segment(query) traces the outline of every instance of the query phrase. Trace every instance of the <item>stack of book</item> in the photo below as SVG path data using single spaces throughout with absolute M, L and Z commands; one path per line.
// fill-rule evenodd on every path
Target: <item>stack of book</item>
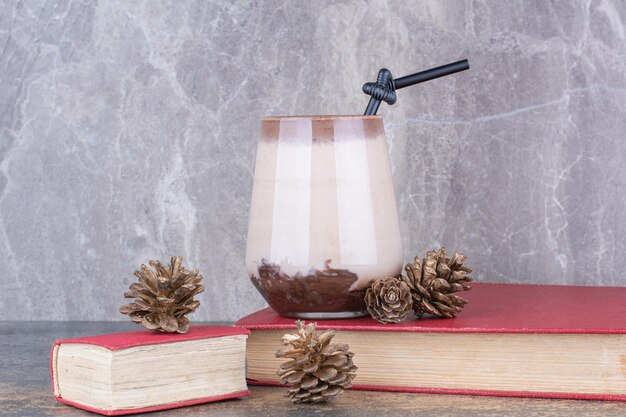
M 317 320 L 317 330 L 333 329 L 337 331 L 333 341 L 349 344 L 358 370 L 352 388 L 368 390 L 609 400 L 626 401 L 626 287 L 590 287 L 496 284 L 474 284 L 472 291 L 463 294 L 470 302 L 455 319 L 426 318 L 395 324 L 381 324 L 370 318 L 343 320 Z M 296 328 L 294 319 L 284 318 L 267 308 L 239 320 L 235 326 L 192 326 L 188 334 L 174 335 L 142 331 L 60 340 L 54 344 L 51 354 L 51 371 L 54 394 L 58 401 L 105 415 L 120 415 L 165 409 L 249 395 L 246 383 L 261 385 L 280 385 L 276 370 L 284 360 L 274 357 L 282 336 Z

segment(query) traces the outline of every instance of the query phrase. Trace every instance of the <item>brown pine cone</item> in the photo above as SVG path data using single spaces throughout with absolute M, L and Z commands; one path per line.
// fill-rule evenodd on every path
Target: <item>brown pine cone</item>
M 367 290 L 365 297 L 365 301 L 369 314 L 376 320 L 383 323 L 397 323 L 405 319 L 411 310 L 412 306 L 412 298 L 410 290 L 406 283 L 394 276 L 375 280 Z
M 197 270 L 190 271 L 181 266 L 182 257 L 170 257 L 170 265 L 167 269 L 157 260 L 152 260 L 148 263 L 153 267 L 154 271 L 141 264 L 141 270 L 135 271 L 134 275 L 139 279 L 139 283 L 130 284 L 129 291 L 124 293 L 124 297 L 137 299 L 133 302 L 123 306 L 118 310 L 123 314 L 127 314 L 133 322 L 140 324 L 148 329 L 169 333 L 184 333 L 188 331 L 190 322 L 186 315 L 196 310 L 201 302 L 194 300 L 194 296 L 202 292 L 205 288 L 199 283 L 203 278 Z
M 358 368 L 352 362 L 353 353 L 349 351 L 349 346 L 345 344 L 329 344 L 336 331 L 328 330 L 317 335 L 315 329 L 316 323 L 311 323 L 307 325 L 299 319 L 296 323 L 298 330 L 298 334 L 287 334 L 282 337 L 281 342 L 285 347 L 276 352 L 276 356 L 290 359 L 281 365 L 277 373 L 283 384 L 292 384 L 286 395 L 295 403 L 316 403 L 334 399 L 340 395 L 344 389 L 349 388 Z
M 415 256 L 413 264 L 407 264 L 405 268 L 407 275 L 400 278 L 410 287 L 413 298 L 413 309 L 418 318 L 426 313 L 441 317 L 451 318 L 456 316 L 463 308 L 467 304 L 467 300 L 452 294 L 461 291 L 466 291 L 472 288 L 468 284 L 472 279 L 468 274 L 473 271 L 463 264 L 468 257 L 460 253 L 456 253 L 450 258 L 446 256 L 445 248 L 441 248 L 437 252 L 433 250 L 428 252 L 422 264 L 419 258 Z

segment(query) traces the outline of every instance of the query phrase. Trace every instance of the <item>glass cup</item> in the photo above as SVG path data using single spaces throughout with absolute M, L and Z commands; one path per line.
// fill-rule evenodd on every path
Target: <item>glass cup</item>
M 341 318 L 367 315 L 363 296 L 369 284 L 375 278 L 400 275 L 402 267 L 402 246 L 383 124 L 381 116 L 318 116 L 284 117 L 264 117 L 261 122 L 261 134 L 258 146 L 249 220 L 246 259 L 247 269 L 253 283 L 273 309 L 283 316 L 308 319 Z

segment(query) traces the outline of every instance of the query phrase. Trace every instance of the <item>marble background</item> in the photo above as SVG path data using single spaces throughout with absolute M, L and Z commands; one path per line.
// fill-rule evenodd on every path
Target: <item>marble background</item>
M 244 270 L 245 239 L 259 117 L 265 114 L 361 114 L 368 99 L 359 91 L 363 82 L 372 80 L 380 67 L 387 66 L 398 76 L 468 57 L 472 70 L 400 92 L 397 105 L 380 107 L 385 118 L 406 258 L 440 244 L 467 253 L 477 281 L 626 286 L 626 2 L 618 0 L 554 2 L 540 1 L 258 1 L 5 1 L 0 2 L 0 306 L 1 319 L 126 320 L 117 311 L 136 266 L 150 258 L 182 254 L 188 266 L 202 270 L 207 286 L 196 319 L 233 320 L 264 305 Z

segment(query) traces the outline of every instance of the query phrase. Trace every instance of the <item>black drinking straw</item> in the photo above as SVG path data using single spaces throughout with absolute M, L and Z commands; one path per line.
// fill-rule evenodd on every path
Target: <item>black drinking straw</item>
M 363 84 L 363 92 L 371 96 L 370 100 L 366 109 L 364 115 L 374 115 L 377 113 L 381 100 L 386 102 L 391 105 L 395 103 L 396 99 L 396 95 L 395 90 L 403 88 L 451 74 L 469 69 L 469 63 L 467 59 L 459 61 L 395 79 L 393 79 L 391 72 L 384 68 L 379 71 L 377 81 Z

